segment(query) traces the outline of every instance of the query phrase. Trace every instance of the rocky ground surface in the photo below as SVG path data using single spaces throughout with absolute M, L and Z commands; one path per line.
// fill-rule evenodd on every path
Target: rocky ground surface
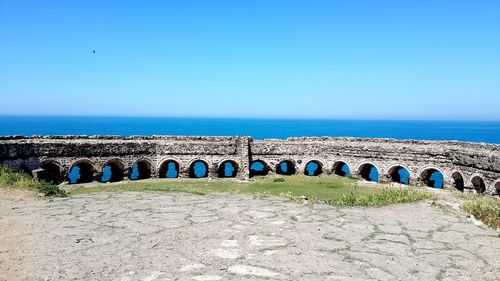
M 14 194 L 0 194 L 0 280 L 10 280 L 255 280 L 499 280 L 500 237 L 498 232 L 472 223 L 460 212 L 425 202 L 395 205 L 381 208 L 337 208 L 325 205 L 302 205 L 274 197 L 259 199 L 250 196 L 219 194 L 204 196 L 176 193 L 101 193 L 49 200 Z

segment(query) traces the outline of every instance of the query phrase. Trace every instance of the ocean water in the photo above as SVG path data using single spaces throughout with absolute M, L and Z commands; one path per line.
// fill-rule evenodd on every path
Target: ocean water
M 325 120 L 303 119 L 258 119 L 216 118 L 153 118 L 131 117 L 70 117 L 0 116 L 0 135 L 102 135 L 180 135 L 231 136 L 239 135 L 251 136 L 257 139 L 272 138 L 284 139 L 288 137 L 313 136 L 337 136 L 383 138 L 430 140 L 455 140 L 477 142 L 484 142 L 500 144 L 500 121 L 411 121 L 389 120 Z

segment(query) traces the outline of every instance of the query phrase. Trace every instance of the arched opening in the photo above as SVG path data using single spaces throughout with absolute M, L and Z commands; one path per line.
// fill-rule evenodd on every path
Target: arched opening
M 223 178 L 231 178 L 236 177 L 238 171 L 238 167 L 237 163 L 231 160 L 228 160 L 221 163 L 218 168 L 218 177 Z
M 294 175 L 296 171 L 295 166 L 292 161 L 286 160 L 282 161 L 276 166 L 276 173 L 282 175 Z
M 50 183 L 55 184 L 59 184 L 62 180 L 61 174 L 61 170 L 59 165 L 53 162 L 49 161 L 50 162 L 45 162 L 40 165 L 40 168 L 44 170 L 37 175 L 40 180 Z
M 479 176 L 474 176 L 471 181 L 472 184 L 475 190 L 479 193 L 484 193 L 486 189 L 486 187 L 483 179 Z
M 101 182 L 115 182 L 122 181 L 124 178 L 124 163 L 119 160 L 110 160 L 103 166 L 102 171 Z
M 159 172 L 159 177 L 162 178 L 178 178 L 179 176 L 179 163 L 173 160 L 166 160 L 161 164 Z
M 93 177 L 95 171 L 93 166 L 90 162 L 85 160 L 82 160 L 78 162 L 74 164 L 73 164 L 69 171 L 68 175 L 68 179 L 71 184 L 80 183 L 86 183 L 91 182 L 95 179 Z
M 410 174 L 408 170 L 402 166 L 395 166 L 391 168 L 390 168 L 388 172 L 392 182 L 394 182 L 402 184 L 409 185 L 410 179 Z
M 379 174 L 378 170 L 377 169 L 374 165 L 369 163 L 364 163 L 366 164 L 361 165 L 359 169 L 359 173 L 362 178 L 368 181 L 374 182 L 378 182 Z
M 423 171 L 420 177 L 428 187 L 432 187 L 434 188 L 441 189 L 443 188 L 443 184 L 444 178 L 442 173 L 436 169 L 432 168 L 430 168 Z
M 500 197 L 500 181 L 498 182 L 496 182 L 494 186 L 495 189 L 498 196 L 499 195 Z
M 463 192 L 464 190 L 464 183 L 463 176 L 458 172 L 454 172 L 452 175 L 453 183 L 455 188 L 458 190 Z
M 310 176 L 317 176 L 321 174 L 322 172 L 322 166 L 319 161 L 312 160 L 307 163 L 305 167 L 305 175 Z
M 264 162 L 260 160 L 256 160 L 252 162 L 250 166 L 250 177 L 255 176 L 264 176 L 268 174 L 269 173 L 269 169 L 268 165 Z
M 132 180 L 136 180 L 147 179 L 151 177 L 152 165 L 150 161 L 146 160 L 139 160 L 133 165 L 132 170 L 130 174 L 130 179 Z
M 194 178 L 203 178 L 208 176 L 208 167 L 207 163 L 201 160 L 196 160 L 190 165 L 189 170 L 189 177 Z
M 333 166 L 333 173 L 339 176 L 349 176 L 350 174 L 350 169 L 346 162 L 341 161 L 337 161 Z

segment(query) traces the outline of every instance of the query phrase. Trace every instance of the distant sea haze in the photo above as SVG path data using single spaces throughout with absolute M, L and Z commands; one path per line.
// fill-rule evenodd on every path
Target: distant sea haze
M 257 139 L 272 138 L 285 139 L 289 137 L 314 136 L 334 136 L 407 139 L 428 140 L 452 140 L 493 143 L 500 144 L 500 121 L 409 121 L 387 120 L 323 120 L 301 119 L 260 119 L 216 118 L 153 118 L 131 117 L 72 117 L 0 116 L 0 135 L 120 135 L 124 136 L 139 135 L 184 135 L 223 136 L 250 136 Z

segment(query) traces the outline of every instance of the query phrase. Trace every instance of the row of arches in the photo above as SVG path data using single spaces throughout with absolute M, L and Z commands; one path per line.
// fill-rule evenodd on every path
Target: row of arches
M 444 188 L 444 176 L 442 172 L 436 168 L 426 168 L 419 174 L 418 180 L 422 182 L 427 186 L 440 189 Z M 408 168 L 402 165 L 395 165 L 388 169 L 387 174 L 389 181 L 406 185 L 410 185 L 410 173 Z M 376 182 L 380 182 L 380 172 L 374 164 L 370 163 L 364 163 L 359 166 L 357 173 L 360 177 L 367 181 Z M 250 176 L 261 175 L 267 175 L 271 168 L 262 160 L 254 160 L 250 166 Z M 306 163 L 304 170 L 304 174 L 310 176 L 317 176 L 324 173 L 322 163 L 316 160 L 312 160 Z M 288 160 L 283 160 L 277 164 L 275 170 L 277 174 L 286 175 L 291 175 L 296 174 L 296 168 L 292 161 Z M 333 165 L 332 170 L 333 173 L 340 176 L 350 176 L 351 170 L 346 162 L 338 161 Z M 485 181 L 478 175 L 472 178 L 471 183 L 472 187 L 479 192 L 482 193 L 486 190 Z M 463 176 L 458 172 L 454 172 L 452 175 L 453 184 L 456 189 L 463 191 L 465 187 Z M 500 192 L 500 181 L 495 184 L 496 190 Z
M 250 176 L 263 176 L 268 174 L 271 170 L 268 164 L 261 160 L 255 160 L 251 162 L 250 169 Z M 283 160 L 276 165 L 275 170 L 277 174 L 286 175 L 292 175 L 296 174 L 297 170 L 295 166 L 291 160 Z M 323 166 L 320 162 L 315 160 L 311 160 L 305 165 L 304 174 L 310 176 L 317 176 L 323 173 Z M 339 161 L 334 164 L 333 169 L 334 174 L 342 176 L 350 176 L 350 168 L 345 162 Z
M 119 159 L 111 159 L 102 166 L 100 171 L 96 171 L 94 164 L 88 160 L 80 160 L 72 164 L 67 175 L 63 175 L 62 166 L 54 161 L 45 161 L 39 166 L 44 170 L 38 177 L 48 182 L 59 183 L 65 180 L 71 183 L 85 183 L 97 180 L 103 182 L 115 182 L 120 181 L 127 177 L 131 180 L 147 179 L 153 176 L 153 163 L 147 159 L 141 159 L 134 163 L 129 172 L 124 163 Z M 355 172 L 363 179 L 374 182 L 389 180 L 389 181 L 407 185 L 410 184 L 410 173 L 408 168 L 402 165 L 395 165 L 389 168 L 386 173 L 387 179 L 380 179 L 379 169 L 373 164 L 368 162 L 360 165 Z M 418 175 L 418 180 L 431 187 L 438 188 L 444 188 L 444 175 L 438 168 L 427 168 Z M 158 177 L 163 178 L 178 178 L 180 173 L 180 165 L 178 161 L 172 159 L 163 161 L 158 170 Z M 221 178 L 234 178 L 238 175 L 239 166 L 234 160 L 226 160 L 217 165 L 217 176 Z M 188 166 L 188 175 L 192 178 L 204 178 L 209 176 L 209 163 L 203 160 L 195 160 Z M 255 160 L 250 163 L 250 176 L 263 176 L 269 174 L 271 168 L 265 161 Z M 274 171 L 281 175 L 293 175 L 297 173 L 297 168 L 292 160 L 284 160 L 276 164 Z M 322 162 L 316 160 L 311 160 L 304 165 L 304 174 L 308 176 L 319 176 L 325 172 Z M 351 169 L 346 162 L 339 161 L 334 163 L 331 171 L 335 174 L 341 176 L 351 176 Z M 479 192 L 483 192 L 487 189 L 482 176 L 477 175 L 471 178 L 471 186 Z M 460 172 L 454 172 L 451 176 L 455 188 L 463 191 L 465 184 L 463 176 Z M 493 185 L 500 192 L 500 181 Z M 99 174 L 99 178 L 94 177 Z
M 127 176 L 131 180 L 138 180 L 152 178 L 153 166 L 151 161 L 144 159 L 134 163 L 129 173 L 127 173 L 127 168 L 121 160 L 117 159 L 113 159 L 106 162 L 98 172 L 92 162 L 88 160 L 80 160 L 72 164 L 66 176 L 63 175 L 62 167 L 59 163 L 52 161 L 46 161 L 39 166 L 44 171 L 37 176 L 42 180 L 57 184 L 65 180 L 72 184 L 77 183 L 87 183 L 96 180 L 103 182 L 116 182 L 124 180 Z M 174 160 L 166 160 L 159 166 L 159 178 L 178 178 L 180 173 L 180 166 L 178 162 Z M 219 164 L 217 171 L 218 178 L 233 178 L 237 176 L 239 166 L 234 160 L 226 160 Z M 189 165 L 188 172 L 190 178 L 203 178 L 208 177 L 209 167 L 208 163 L 203 160 L 196 160 Z M 99 177 L 95 178 L 96 173 Z

